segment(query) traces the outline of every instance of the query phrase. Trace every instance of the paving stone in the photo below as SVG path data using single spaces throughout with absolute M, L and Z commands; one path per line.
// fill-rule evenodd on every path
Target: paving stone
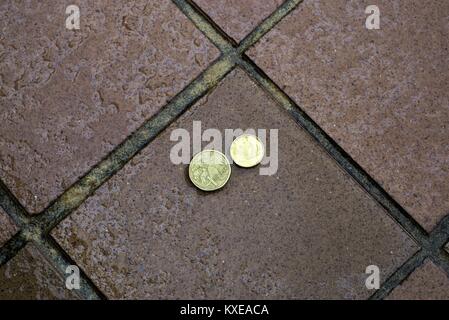
M 446 273 L 430 261 L 426 261 L 425 264 L 416 270 L 399 286 L 394 289 L 387 299 L 392 300 L 449 300 L 449 279 Z
M 76 1 L 81 11 L 81 28 L 78 32 L 65 29 L 66 3 L 47 0 L 38 2 L 5 0 L 0 5 L 0 49 L 2 53 L 0 63 L 0 175 L 30 212 L 37 213 L 74 182 L 147 119 L 153 115 L 203 70 L 218 55 L 218 51 L 194 26 L 171 1 L 102 1 L 84 0 Z
M 18 231 L 17 228 L 14 223 L 9 217 L 3 210 L 4 209 L 0 208 L 0 246 L 14 235 L 14 233 Z
M 239 42 L 276 9 L 279 6 L 285 1 L 281 0 L 248 0 L 244 1 L 236 0 L 194 0 L 227 34 Z
M 294 121 L 285 111 L 278 106 L 241 70 L 232 73 L 211 93 L 199 102 L 165 131 L 92 196 L 75 212 L 53 231 L 53 235 L 101 289 L 111 298 L 246 298 L 366 298 L 373 293 L 365 288 L 365 268 L 374 263 L 382 269 L 382 275 L 388 275 L 403 263 L 418 248 L 392 220 Z M 218 192 L 208 193 L 197 190 L 187 178 L 187 165 L 173 165 L 170 160 L 171 147 L 176 143 L 169 140 L 173 129 L 184 128 L 191 133 L 194 120 L 201 120 L 202 128 L 235 129 L 240 128 L 279 129 L 279 167 L 277 172 L 270 176 L 259 175 L 259 168 L 244 169 L 233 166 L 230 182 Z M 274 144 L 267 144 L 268 155 L 275 152 Z
M 377 1 L 381 16 L 380 30 L 366 30 L 365 25 L 365 9 L 372 1 L 306 1 L 264 37 L 249 53 L 250 57 L 368 172 L 420 223 L 430 231 L 442 217 L 449 213 L 449 155 L 448 133 L 449 109 L 449 74 L 446 70 L 449 63 L 448 45 L 449 31 L 447 16 L 449 1 Z
M 29 245 L 23 249 L 11 260 L 6 264 L 0 268 L 0 300 L 43 300 L 78 299 L 74 292 L 70 291 L 65 288 L 65 281 L 61 276 L 49 263 L 34 245 Z

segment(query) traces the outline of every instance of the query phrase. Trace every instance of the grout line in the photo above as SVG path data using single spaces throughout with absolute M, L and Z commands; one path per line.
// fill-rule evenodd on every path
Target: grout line
M 443 247 L 448 242 L 449 238 L 449 215 L 448 215 L 443 218 L 431 232 L 429 236 L 430 242 L 430 249 L 439 249 Z
M 302 110 L 260 69 L 243 53 L 253 45 L 302 2 L 302 0 L 287 0 L 249 34 L 236 49 L 236 42 L 224 32 L 191 0 L 172 0 L 177 6 L 214 45 L 220 49 L 222 56 L 208 67 L 201 75 L 187 86 L 163 109 L 144 124 L 82 178 L 68 189 L 38 216 L 29 218 L 26 210 L 0 180 L 0 204 L 22 230 L 10 239 L 0 250 L 0 265 L 4 264 L 32 240 L 63 274 L 68 263 L 76 265 L 51 236 L 41 237 L 46 234 L 80 205 L 98 188 L 126 164 L 136 154 L 194 103 L 220 82 L 238 64 L 265 90 L 293 116 L 297 123 L 305 129 L 347 173 L 351 175 L 366 191 L 386 209 L 389 214 L 422 248 L 391 275 L 370 299 L 383 299 L 429 257 L 449 274 L 449 255 L 442 247 L 449 237 L 449 215 L 429 235 L 408 213 Z M 87 299 L 102 299 L 107 298 L 95 286 L 86 274 L 82 273 L 82 279 L 85 289 L 80 294 Z
M 416 253 L 410 258 L 389 277 L 386 281 L 382 283 L 381 288 L 374 293 L 368 300 L 382 300 L 388 296 L 394 288 L 398 286 L 405 280 L 410 276 L 410 274 L 423 264 L 424 261 L 427 257 L 427 252 L 421 250 Z
M 191 0 L 172 0 L 172 1 L 197 28 L 201 32 L 224 54 L 226 54 L 234 51 L 234 46 L 236 46 L 236 42 L 221 29 L 211 18 L 206 15 L 202 9 Z
M 37 245 L 60 271 L 65 271 L 64 267 L 70 264 L 77 265 L 51 236 L 45 237 L 53 228 L 81 204 L 91 194 L 127 163 L 130 159 L 150 142 L 163 130 L 193 104 L 213 88 L 235 67 L 235 63 L 227 56 L 222 55 L 179 93 L 158 113 L 147 121 L 104 159 L 54 201 L 40 214 L 36 216 L 30 216 L 2 181 L 0 179 L 0 204 L 6 212 L 22 230 L 14 236 L 0 248 L 0 266 L 6 263 L 31 241 Z M 83 290 L 82 295 L 87 299 L 102 299 L 106 298 L 89 279 L 86 274 L 82 274 Z
M 382 205 L 392 217 L 396 221 L 421 245 L 427 245 L 427 233 L 402 207 L 384 191 L 380 185 L 373 179 L 322 129 L 290 98 L 261 70 L 251 61 L 245 57 L 238 62 L 240 66 L 267 91 L 268 91 L 275 101 L 291 114 L 298 124 L 308 132 L 342 168 L 346 172 L 373 197 L 376 201 Z
M 251 32 L 246 36 L 236 48 L 236 42 L 219 27 L 204 11 L 191 0 L 172 0 L 178 7 L 194 24 L 206 37 L 218 47 L 223 54 L 231 56 L 239 56 L 258 41 L 285 17 L 295 9 L 304 0 L 287 0 L 280 6 L 269 16 L 265 19 Z
M 24 236 L 23 232 L 20 231 L 17 233 L 5 243 L 4 244 L 0 249 L 0 267 L 4 265 L 10 260 L 22 249 L 26 246 L 27 242 L 27 237 Z
M 429 235 L 407 212 L 367 173 L 323 130 L 289 97 L 262 71 L 248 57 L 244 56 L 239 60 L 239 65 L 264 89 L 270 94 L 272 98 L 291 114 L 298 124 L 306 130 L 326 151 L 342 168 L 346 172 L 382 206 L 387 212 L 402 228 L 422 249 L 420 253 L 424 258 L 428 257 L 432 259 L 449 274 L 449 254 L 444 254 L 440 253 L 441 249 L 449 239 L 449 216 L 444 217 Z M 382 284 L 382 289 L 372 297 L 377 298 L 383 298 L 392 290 L 391 286 L 399 284 L 412 272 L 421 264 L 419 263 L 406 262 L 404 266 L 399 268 L 392 276 L 390 281 Z
M 53 237 L 47 235 L 47 237 L 36 240 L 38 241 L 33 241 L 33 243 L 39 250 L 50 262 L 57 270 L 61 275 L 65 275 L 66 268 L 71 265 L 78 265 L 70 257 L 60 246 Z M 80 267 L 80 289 L 74 291 L 80 298 L 88 300 L 105 300 L 106 296 L 100 291 Z
M 205 70 L 173 99 L 166 107 L 144 124 L 83 177 L 68 189 L 54 201 L 40 214 L 29 218 L 26 210 L 0 180 L 0 204 L 5 210 L 23 230 L 7 242 L 0 250 L 0 265 L 5 263 L 19 252 L 30 241 L 34 242 L 39 248 L 53 263 L 61 271 L 65 271 L 64 267 L 70 264 L 76 265 L 69 256 L 57 243 L 51 236 L 45 236 L 60 222 L 87 199 L 91 194 L 119 170 L 137 153 L 142 149 L 190 106 L 212 89 L 231 71 L 235 68 L 236 64 L 233 58 L 235 54 L 235 42 L 228 36 L 210 19 L 205 19 L 206 15 L 191 1 L 172 0 L 178 7 L 197 27 L 213 43 L 221 50 L 222 56 Z M 256 28 L 250 36 L 248 43 L 254 42 L 261 38 L 278 21 L 289 12 L 284 4 L 276 12 L 267 19 L 263 27 Z M 84 273 L 82 278 L 86 288 L 82 295 L 89 299 L 106 298 Z M 283 14 L 275 14 L 283 9 Z M 292 3 L 296 1 L 288 1 L 285 3 Z
M 446 273 L 449 278 L 449 253 L 443 248 L 441 248 L 437 253 L 429 257 L 432 262 L 446 272 Z
M 422 246 L 428 247 L 428 236 L 426 231 L 373 179 L 323 130 L 258 67 L 246 56 L 242 53 L 257 41 L 272 28 L 283 18 L 300 4 L 303 0 L 287 0 L 273 13 L 249 34 L 235 51 L 233 55 L 238 65 L 244 69 L 266 91 L 282 106 L 291 114 L 294 118 L 326 151 L 349 174 L 379 203 L 385 208 L 392 218 L 400 224 L 410 236 Z M 209 22 L 211 19 L 203 12 L 191 12 L 196 9 L 185 0 L 172 0 L 178 5 L 183 7 L 187 6 L 190 10 L 182 10 L 212 42 L 218 33 L 220 36 L 223 32 L 220 30 L 214 30 L 214 25 Z M 221 39 L 230 38 L 223 35 Z M 227 46 L 225 50 L 229 50 Z
M 297 6 L 303 2 L 303 0 L 287 0 L 279 7 L 267 18 L 260 24 L 247 36 L 242 40 L 236 52 L 240 55 L 242 54 L 257 42 L 276 25 L 285 17 L 294 10 Z
M 167 105 L 153 117 L 146 122 L 135 132 L 116 148 L 103 160 L 92 169 L 88 173 L 56 199 L 44 212 L 35 218 L 37 223 L 45 233 L 49 232 L 74 210 L 86 200 L 89 196 L 127 163 L 135 155 L 146 146 L 162 131 L 193 104 L 219 83 L 234 67 L 234 63 L 226 56 L 222 56 L 208 67 L 201 75 L 192 82 Z
M 388 215 L 399 224 L 402 228 L 422 249 L 419 253 L 394 272 L 389 281 L 385 282 L 382 288 L 375 297 L 384 297 L 383 293 L 387 293 L 396 285 L 402 282 L 420 263 L 426 257 L 432 257 L 449 270 L 449 255 L 436 253 L 442 250 L 443 241 L 448 241 L 449 223 L 442 223 L 429 235 L 419 223 L 398 203 L 359 165 L 284 92 L 253 62 L 247 57 L 244 53 L 280 21 L 302 2 L 301 0 L 287 0 L 283 4 L 248 35 L 233 52 L 229 52 L 229 46 L 223 46 L 222 53 L 231 55 L 239 66 L 243 68 L 270 96 L 292 115 L 296 122 L 306 130 L 340 166 L 348 174 L 385 209 Z M 203 11 L 190 12 L 198 8 L 189 7 L 189 10 L 182 10 L 194 23 L 212 42 L 218 34 L 222 40 L 231 38 L 222 32 Z M 181 7 L 189 4 L 185 1 L 177 0 L 172 0 Z

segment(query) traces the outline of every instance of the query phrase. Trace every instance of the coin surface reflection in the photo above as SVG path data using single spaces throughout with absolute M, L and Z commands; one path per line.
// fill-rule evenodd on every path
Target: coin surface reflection
M 189 166 L 189 176 L 193 184 L 198 188 L 204 191 L 214 191 L 223 187 L 229 180 L 231 173 L 231 169 L 230 164 L 226 156 L 221 152 L 214 150 L 204 150 L 193 157 Z
M 253 167 L 259 164 L 262 160 L 264 156 L 264 147 L 261 141 L 254 135 L 245 134 L 236 138 L 231 145 L 230 150 L 230 154 L 232 159 L 238 166 L 246 168 Z

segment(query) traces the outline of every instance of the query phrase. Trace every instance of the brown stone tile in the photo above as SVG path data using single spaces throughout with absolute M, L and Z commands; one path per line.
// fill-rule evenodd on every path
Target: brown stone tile
M 426 261 L 425 264 L 413 272 L 401 285 L 394 289 L 387 299 L 392 300 L 449 300 L 449 279 L 446 273 L 430 261 Z
M 121 171 L 102 187 L 54 231 L 54 236 L 110 298 L 362 298 L 366 298 L 372 293 L 364 287 L 365 269 L 370 264 L 379 265 L 383 275 L 388 275 L 416 250 L 415 245 L 373 200 L 347 175 L 336 164 L 297 124 L 240 70 L 228 76 L 214 91 L 193 107 L 138 155 Z M 194 119 L 202 121 L 202 128 L 235 129 L 240 128 L 279 129 L 279 168 L 276 174 L 269 176 L 259 176 L 259 168 L 243 169 L 233 166 L 233 172 L 227 185 L 218 192 L 209 193 L 199 192 L 189 181 L 186 174 L 187 165 L 175 165 L 170 162 L 170 152 L 175 143 L 170 141 L 170 134 L 174 128 L 185 128 L 191 132 Z
M 74 293 L 66 289 L 65 285 L 65 281 L 58 272 L 54 270 L 52 266 L 47 262 L 42 254 L 33 245 L 29 245 L 23 249 L 11 260 L 6 264 L 0 268 L 0 300 L 43 300 L 78 299 Z
M 249 54 L 264 71 L 279 85 L 325 130 L 403 206 L 428 230 L 432 229 L 441 218 L 449 213 L 449 155 L 448 132 L 449 110 L 449 74 L 447 68 L 449 61 L 448 47 L 449 27 L 447 20 L 449 2 L 421 1 L 377 1 L 381 14 L 381 30 L 366 30 L 365 25 L 365 9 L 372 1 L 315 1 L 307 0 L 268 34 Z
M 14 223 L 9 217 L 3 210 L 4 209 L 0 208 L 0 246 L 14 235 L 14 233 L 18 231 L 17 228 Z
M 230 36 L 239 42 L 267 17 L 279 6 L 285 1 L 281 0 L 247 0 L 243 1 L 239 0 L 194 0 L 220 27 Z
M 65 28 L 65 11 L 67 3 L 46 0 L 39 3 L 7 0 L 0 3 L 0 26 L 2 33 L 0 40 L 0 122 L 0 175 L 28 210 L 34 213 L 40 211 L 53 199 L 73 183 L 148 118 L 157 112 L 171 98 L 192 80 L 218 55 L 218 51 L 169 0 L 157 1 L 103 1 L 83 0 L 75 1 L 81 8 L 81 31 L 70 31 Z

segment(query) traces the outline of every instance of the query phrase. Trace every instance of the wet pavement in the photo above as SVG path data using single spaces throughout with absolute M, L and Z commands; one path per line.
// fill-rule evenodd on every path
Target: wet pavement
M 446 273 L 429 261 L 426 261 L 424 265 L 417 270 L 402 284 L 393 291 L 388 299 L 407 300 L 448 300 L 449 298 L 448 285 L 449 287 L 449 281 Z
M 70 291 L 65 288 L 65 280 L 33 245 L 29 245 L 23 249 L 11 260 L 0 268 L 0 299 L 25 300 L 40 300 L 81 299 L 76 295 L 76 291 Z
M 73 214 L 54 231 L 54 236 L 110 298 L 181 298 L 186 299 L 303 298 L 366 298 L 371 294 L 364 286 L 365 267 L 373 263 L 379 266 L 386 277 L 418 249 L 409 237 L 400 230 L 378 205 L 335 164 L 313 140 L 242 71 L 237 69 L 220 83 L 218 88 L 194 106 L 147 147 L 120 172 L 104 185 Z M 186 165 L 171 165 L 169 155 L 174 143 L 170 141 L 170 132 L 183 127 L 192 134 L 192 121 L 200 121 L 204 129 L 217 128 L 223 131 L 228 128 L 279 128 L 279 170 L 272 176 L 260 176 L 259 168 L 245 169 L 234 166 L 230 181 L 222 190 L 212 193 L 202 192 L 194 188 L 186 176 Z
M 449 239 L 449 153 L 448 140 L 449 106 L 448 4 L 444 2 L 395 0 L 377 2 L 381 13 L 379 30 L 365 29 L 367 1 L 276 0 L 270 1 L 155 1 L 77 1 L 81 11 L 81 30 L 66 30 L 65 4 L 42 1 L 36 3 L 8 1 L 0 3 L 0 179 L 0 295 L 0 299 L 381 299 L 449 299 L 449 253 L 444 249 Z M 233 164 L 231 178 L 222 190 L 210 193 L 198 190 L 187 177 L 188 164 L 172 163 L 177 132 L 189 133 L 188 160 L 193 156 L 195 125 L 201 122 L 201 134 L 221 133 L 214 146 L 227 154 L 225 129 L 266 129 L 266 157 L 260 166 L 244 170 Z M 66 289 L 67 265 L 81 267 L 81 291 Z M 366 267 L 375 265 L 380 271 L 380 289 L 366 287 Z M 242 39 L 250 48 L 232 49 Z
M 449 65 L 448 44 L 449 27 L 447 19 L 449 2 L 435 3 L 431 1 L 378 1 L 379 9 L 383 12 L 381 30 L 367 31 L 364 25 L 365 17 L 359 14 L 371 2 L 341 0 L 330 2 L 309 0 L 277 26 L 250 51 L 249 56 L 334 139 L 422 225 L 429 231 L 449 212 L 449 143 L 449 74 L 447 70 Z

